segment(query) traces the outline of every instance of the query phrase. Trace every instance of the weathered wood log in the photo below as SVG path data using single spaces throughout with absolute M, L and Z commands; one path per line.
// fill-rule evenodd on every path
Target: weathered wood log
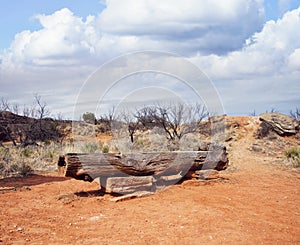
M 101 153 L 89 154 L 84 154 L 70 153 L 65 156 L 66 167 L 65 176 L 86 181 L 91 181 L 98 177 L 104 179 L 108 177 L 124 177 L 129 175 L 138 176 L 150 176 L 148 175 L 164 176 L 180 174 L 183 176 L 189 171 L 194 171 L 204 169 L 213 169 L 222 170 L 227 168 L 228 160 L 225 147 L 220 150 L 210 151 L 185 151 L 163 152 L 141 153 L 117 154 L 111 153 L 99 154 Z

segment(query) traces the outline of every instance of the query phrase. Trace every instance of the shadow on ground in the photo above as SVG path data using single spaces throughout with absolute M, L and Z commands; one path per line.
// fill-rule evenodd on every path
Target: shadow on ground
M 11 177 L 0 179 L 0 188 L 3 187 L 16 187 L 33 186 L 42 184 L 46 183 L 55 182 L 59 182 L 69 180 L 70 178 L 63 177 L 51 175 L 44 175 L 34 174 L 29 176 L 23 177 Z

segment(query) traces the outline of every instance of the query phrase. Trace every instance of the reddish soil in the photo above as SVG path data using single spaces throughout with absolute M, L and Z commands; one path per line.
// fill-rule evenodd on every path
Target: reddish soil
M 200 182 L 195 180 L 186 181 L 154 195 L 115 203 L 110 201 L 111 196 L 107 195 L 101 196 L 99 192 L 99 186 L 96 182 L 90 183 L 60 177 L 53 173 L 43 174 L 21 179 L 5 179 L 0 181 L 0 244 L 180 244 L 300 244 L 300 172 L 279 164 L 275 156 L 252 152 L 248 148 L 253 140 L 254 126 L 246 124 L 239 129 L 240 134 L 237 140 L 231 142 L 231 149 L 229 155 L 231 166 L 225 171 L 221 172 L 222 178 L 214 181 L 204 181 Z

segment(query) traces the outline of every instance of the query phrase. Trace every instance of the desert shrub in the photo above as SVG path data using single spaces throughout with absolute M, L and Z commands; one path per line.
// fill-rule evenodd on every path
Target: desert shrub
M 89 124 L 85 122 L 81 122 L 76 124 L 75 124 L 73 128 L 73 132 L 75 135 L 88 136 L 94 136 L 95 132 L 95 125 Z
M 300 108 L 296 108 L 295 111 L 292 111 L 291 109 L 290 113 L 291 117 L 292 117 L 297 120 L 300 121 Z
M 45 146 L 47 146 L 51 145 L 52 141 L 51 143 L 51 140 L 47 139 L 44 141 Z
M 144 143 L 144 139 L 140 138 L 139 137 L 136 141 L 136 145 L 143 147 Z
M 18 171 L 21 176 L 27 176 L 32 174 L 33 172 L 33 170 L 31 166 L 25 163 L 23 163 L 18 167 Z
M 300 167 L 300 148 L 293 147 L 295 148 L 291 148 L 285 151 L 285 155 L 289 161 L 290 160 L 292 163 L 293 167 Z
M 52 160 L 53 159 L 55 154 L 54 150 L 48 150 L 46 153 L 46 155 L 48 158 Z
M 0 173 L 5 170 L 5 167 L 4 162 L 0 161 Z
M 86 143 L 81 147 L 81 151 L 84 153 L 95 153 L 98 149 L 99 148 L 97 143 L 93 142 L 88 142 L 90 143 Z
M 31 157 L 33 153 L 33 150 L 31 148 L 27 147 L 23 149 L 21 153 L 24 157 Z
M 15 174 L 23 176 L 23 177 L 31 175 L 34 171 L 32 167 L 27 163 L 24 162 L 20 164 L 11 164 L 7 172 L 9 174 Z
M 102 148 L 102 153 L 108 153 L 109 151 L 109 146 L 108 145 L 104 145 Z
M 90 112 L 85 112 L 87 113 L 84 113 L 82 117 L 84 121 L 88 123 L 95 124 L 96 120 L 95 114 Z
M 57 159 L 60 152 L 63 151 L 62 146 L 57 144 L 46 146 L 27 146 L 26 148 L 20 147 L 8 146 L 4 148 L 0 148 L 0 178 L 4 177 L 15 176 L 27 176 L 31 174 L 35 171 L 55 171 L 57 162 Z
M 198 134 L 194 134 L 193 133 L 185 135 L 184 136 L 180 141 L 180 145 L 179 143 L 180 149 L 180 150 L 185 151 L 190 151 L 197 150 L 201 144 L 201 142 L 200 138 Z
M 19 166 L 16 164 L 11 164 L 8 170 L 8 172 L 14 173 L 18 172 Z
M 54 147 L 46 146 L 47 147 L 42 147 L 44 148 L 40 151 L 39 152 L 38 158 L 43 159 L 43 160 L 52 162 L 52 161 L 56 160 L 56 158 L 59 154 L 59 152 L 58 147 L 57 149 L 54 145 Z

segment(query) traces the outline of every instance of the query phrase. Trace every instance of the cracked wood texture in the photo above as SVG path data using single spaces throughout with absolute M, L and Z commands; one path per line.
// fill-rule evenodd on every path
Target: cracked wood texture
M 221 170 L 226 169 L 228 162 L 227 154 L 224 146 L 221 150 L 209 151 L 184 151 L 162 152 L 140 153 L 117 154 L 113 153 L 92 153 L 94 154 L 69 153 L 64 156 L 66 165 L 65 168 L 65 176 L 86 181 L 92 181 L 96 178 L 101 177 L 122 177 L 130 175 L 135 176 L 147 176 L 151 175 L 160 176 L 164 176 L 180 174 L 184 176 L 190 171 L 194 171 L 204 169 L 212 169 Z

